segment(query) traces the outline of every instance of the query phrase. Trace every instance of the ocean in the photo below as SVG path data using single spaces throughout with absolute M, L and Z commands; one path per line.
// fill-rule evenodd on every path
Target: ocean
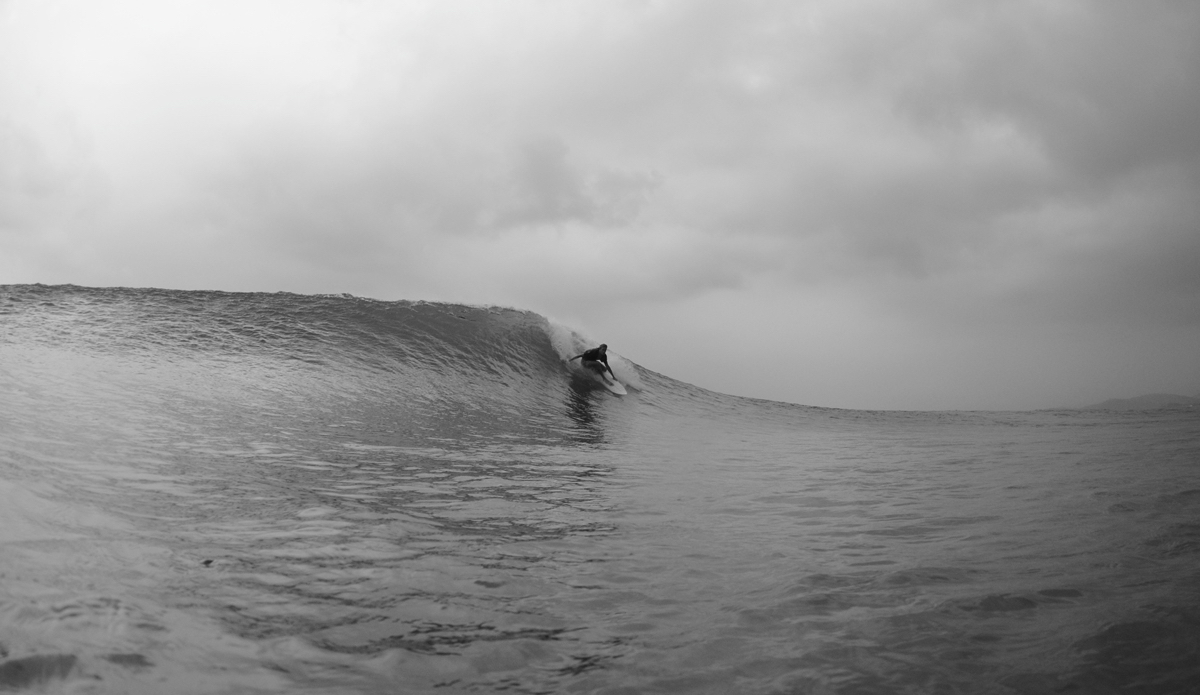
M 565 360 L 595 343 L 534 313 L 503 308 L 326 296 L 25 285 L 0 287 L 0 691 L 94 693 L 589 693 L 603 694 L 1200 693 L 1200 410 L 979 412 L 858 411 L 723 396 L 673 379 L 611 352 L 612 367 L 631 393 L 614 396 Z

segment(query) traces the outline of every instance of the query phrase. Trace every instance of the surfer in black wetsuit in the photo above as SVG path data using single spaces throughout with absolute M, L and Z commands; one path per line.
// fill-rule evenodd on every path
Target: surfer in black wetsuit
M 588 350 L 581 354 L 571 358 L 569 361 L 582 358 L 581 366 L 594 371 L 603 376 L 605 371 L 612 375 L 613 380 L 616 381 L 616 377 L 608 363 L 606 353 L 607 345 L 602 343 L 599 347 Z

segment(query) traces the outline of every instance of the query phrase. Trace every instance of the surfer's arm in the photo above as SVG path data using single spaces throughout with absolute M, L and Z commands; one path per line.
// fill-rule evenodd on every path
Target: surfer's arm
M 578 355 L 569 359 L 568 361 L 573 361 L 582 357 L 583 355 L 584 354 L 579 354 L 581 355 Z

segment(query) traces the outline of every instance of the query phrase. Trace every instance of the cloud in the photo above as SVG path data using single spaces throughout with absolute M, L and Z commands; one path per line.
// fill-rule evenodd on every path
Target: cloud
M 497 211 L 485 211 L 479 225 L 485 227 L 502 228 L 577 222 L 603 229 L 630 224 L 636 220 L 642 207 L 658 184 L 658 178 L 654 173 L 605 169 L 587 172 L 569 159 L 569 150 L 561 140 L 548 138 L 523 145 L 511 178 L 502 189 L 503 199 L 496 202 Z
M 1200 107 L 1200 7 L 1156 0 L 1128 8 L 1107 3 L 810 1 L 440 2 L 160 2 L 38 3 L 16 0 L 0 6 L 0 277 L 28 281 L 290 290 L 517 304 L 620 330 L 621 317 L 640 316 L 646 354 L 670 354 L 703 337 L 717 354 L 730 347 L 709 332 L 707 306 L 766 321 L 773 314 L 849 336 L 810 358 L 829 361 L 852 352 L 891 365 L 893 359 L 846 341 L 891 341 L 917 357 L 933 343 L 978 350 L 1025 336 L 1048 351 L 1072 352 L 1136 326 L 1186 343 L 1200 319 L 1200 141 L 1192 122 Z M 780 382 L 749 362 L 730 368 L 730 383 Z M 801 330 L 781 321 L 763 339 L 786 344 Z M 1061 343 L 1054 332 L 1065 325 L 1074 337 Z

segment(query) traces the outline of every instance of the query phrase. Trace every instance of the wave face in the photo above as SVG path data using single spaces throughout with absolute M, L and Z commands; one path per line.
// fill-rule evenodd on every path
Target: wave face
M 595 435 L 585 405 L 603 389 L 568 358 L 591 346 L 579 335 L 532 312 L 421 302 L 385 302 L 353 297 L 64 287 L 23 286 L 7 288 L 4 306 L 7 328 L 0 341 L 38 355 L 36 360 L 64 361 L 57 367 L 76 370 L 80 386 L 103 373 L 105 385 L 122 388 L 123 406 L 133 412 L 174 402 L 221 415 L 225 424 L 252 433 L 278 425 L 314 431 L 345 420 L 376 443 L 388 445 L 503 437 L 586 439 Z M 637 389 L 644 377 L 664 387 L 672 381 L 642 369 L 614 354 L 610 362 L 623 381 Z
M 0 286 L 0 690 L 148 693 L 280 692 L 359 693 L 577 692 L 581 693 L 1188 692 L 1200 676 L 1200 530 L 1200 411 L 1186 407 L 1145 412 L 929 413 L 846 411 L 751 400 L 704 391 L 612 355 L 613 368 L 631 393 L 615 397 L 567 359 L 592 345 L 576 332 L 527 311 L 417 302 L 383 302 L 352 297 L 35 286 Z
M 362 416 L 406 424 L 401 441 L 543 432 L 529 423 L 570 428 L 572 422 L 547 423 L 542 414 L 561 411 L 562 400 L 587 395 L 594 384 L 566 366 L 566 358 L 587 348 L 580 337 L 531 312 L 418 302 L 383 302 L 353 297 L 26 286 L 7 288 L 5 342 L 73 355 L 111 373 L 136 372 L 139 385 L 157 394 L 194 401 L 214 400 L 225 412 L 255 421 L 274 414 L 310 416 L 317 424 L 339 410 L 361 411 Z M 636 383 L 639 378 L 636 368 L 619 360 L 613 365 Z

